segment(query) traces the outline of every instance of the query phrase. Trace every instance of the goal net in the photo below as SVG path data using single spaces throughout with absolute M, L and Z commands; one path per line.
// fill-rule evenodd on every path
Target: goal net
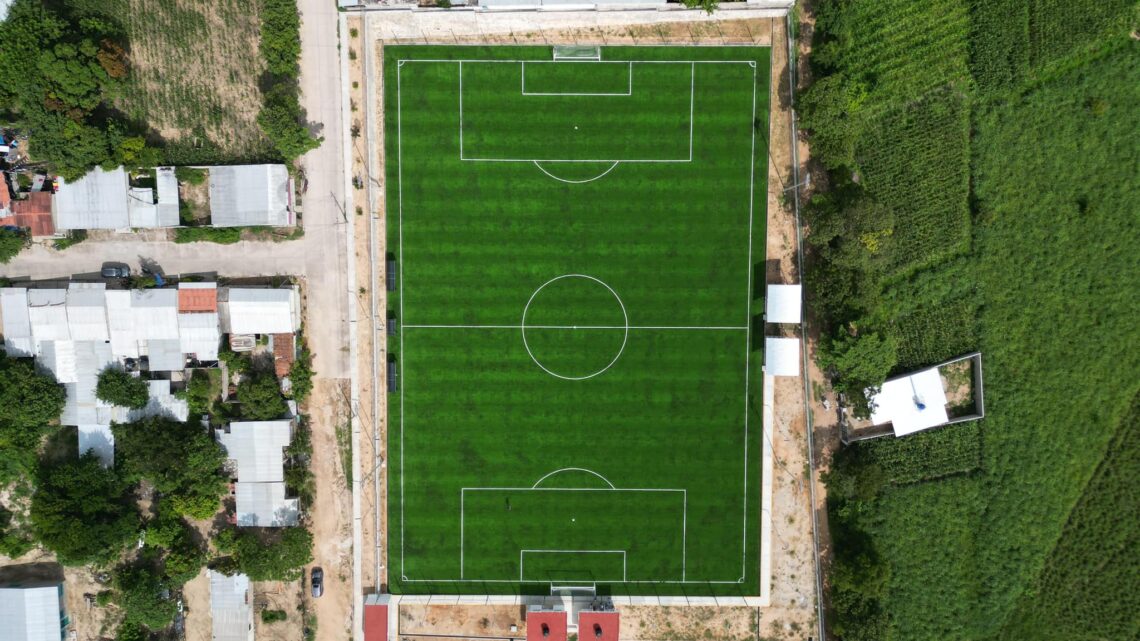
M 553 58 L 555 61 L 564 60 L 601 60 L 601 48 L 598 46 L 576 45 L 555 45 L 553 48 Z
M 588 597 L 592 597 L 596 596 L 596 583 L 550 583 L 550 592 L 551 596 Z

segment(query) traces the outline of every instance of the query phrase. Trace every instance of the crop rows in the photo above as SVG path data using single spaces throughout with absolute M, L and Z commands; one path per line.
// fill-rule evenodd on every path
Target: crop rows
M 893 332 L 898 340 L 898 371 L 904 371 L 935 364 L 971 351 L 977 347 L 976 317 L 977 307 L 973 302 L 965 300 L 949 301 L 937 307 L 914 312 L 894 321 Z
M 860 443 L 856 446 L 862 448 L 867 461 L 879 465 L 889 483 L 899 485 L 932 480 L 958 474 L 969 473 L 979 469 L 981 454 L 980 422 L 973 421 L 916 434 L 899 439 L 891 438 L 880 438 Z
M 895 224 L 891 238 L 892 255 L 888 262 L 899 272 L 940 262 L 968 248 L 970 225 L 968 202 L 969 178 L 969 113 L 964 96 L 948 90 L 933 93 L 921 101 L 884 114 L 874 122 L 857 144 L 857 160 L 864 173 L 866 192 L 892 212 Z
M 1067 57 L 1098 44 L 1111 34 L 1115 33 L 1119 36 L 1128 35 L 1129 21 L 1134 15 L 1136 4 L 1131 0 L 1039 0 L 1031 4 L 1029 15 L 1030 52 L 1033 64 L 1038 68 Z

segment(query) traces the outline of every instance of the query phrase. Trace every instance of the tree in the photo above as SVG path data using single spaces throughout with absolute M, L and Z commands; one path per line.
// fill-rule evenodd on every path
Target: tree
M 282 159 L 290 161 L 319 146 L 323 139 L 314 137 L 304 124 L 304 115 L 299 103 L 296 88 L 293 83 L 285 83 L 269 89 L 264 96 L 262 108 L 257 118 L 258 125 L 273 144 Z
M 142 409 L 149 403 L 149 391 L 146 382 L 140 378 L 132 376 L 122 369 L 115 367 L 109 367 L 100 373 L 96 388 L 96 397 L 108 403 L 134 409 Z
M 61 42 L 41 52 L 37 67 L 43 77 L 47 91 L 46 101 L 58 111 L 66 112 L 75 108 L 89 114 L 102 100 L 103 87 L 110 82 L 110 77 L 100 63 L 98 56 L 100 50 L 98 45 L 87 38 L 75 43 Z
M 171 586 L 181 585 L 194 578 L 206 562 L 205 550 L 196 542 L 193 532 L 189 525 L 172 510 L 161 509 L 158 517 L 148 522 L 145 527 L 145 541 L 146 549 L 155 551 L 162 561 L 163 574 Z
M 27 238 L 22 232 L 11 229 L 0 229 L 0 263 L 6 264 L 22 250 L 27 245 Z M 0 188 L 6 189 L 6 186 L 0 185 Z
M 299 527 L 289 527 L 272 530 L 255 531 L 251 529 L 234 527 L 221 531 L 215 539 L 215 544 L 219 551 L 229 555 L 234 570 L 247 575 L 254 581 L 270 580 L 291 581 L 301 578 L 303 566 L 312 561 L 312 536 L 306 529 Z
M 278 419 L 286 415 L 288 408 L 285 400 L 280 390 L 280 386 L 276 378 L 272 373 L 264 372 L 258 372 L 250 375 L 240 382 L 237 389 L 237 398 L 241 405 L 240 410 L 243 419 L 257 421 Z
M 30 523 L 33 534 L 46 547 L 54 551 L 60 563 L 67 565 L 111 562 L 136 537 L 140 522 L 129 484 L 113 469 L 104 468 L 96 456 L 88 452 L 78 459 L 41 468 L 30 508 Z
M 162 583 L 154 570 L 144 565 L 122 566 L 116 570 L 114 577 L 114 586 L 118 594 L 118 604 L 124 613 L 124 622 L 143 626 L 151 630 L 160 630 L 171 625 L 177 612 L 177 605 L 169 597 L 166 586 Z
M 313 385 L 312 355 L 302 338 L 301 349 L 289 372 L 289 378 L 292 386 L 290 395 L 299 403 L 303 402 L 312 391 Z
M 821 343 L 820 362 L 825 367 L 833 367 L 839 375 L 833 387 L 838 391 L 847 394 L 856 416 L 868 417 L 872 409 L 865 391 L 870 390 L 875 393 L 898 362 L 897 341 L 893 335 L 882 336 L 874 331 L 853 336 L 844 333 L 837 339 L 826 339 Z
M 50 425 L 58 419 L 65 403 L 65 390 L 51 376 L 39 373 L 34 366 L 32 360 L 9 358 L 0 350 L 0 481 L 6 481 L 26 474 L 34 465 L 35 453 Z
M 207 518 L 218 511 L 221 496 L 226 490 L 226 480 L 222 473 L 225 457 L 224 451 L 199 424 L 179 422 L 165 417 L 149 417 L 132 423 L 113 425 L 117 456 L 117 464 L 127 478 L 134 482 L 144 478 L 150 481 L 162 496 L 162 502 L 176 513 L 198 518 Z

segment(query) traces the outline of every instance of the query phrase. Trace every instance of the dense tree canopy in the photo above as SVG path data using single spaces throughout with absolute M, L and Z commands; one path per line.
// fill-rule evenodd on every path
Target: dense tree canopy
M 109 367 L 99 374 L 96 390 L 96 397 L 105 402 L 133 409 L 142 409 L 147 405 L 149 398 L 148 386 L 141 378 L 132 376 L 120 368 L 114 367 Z
M 237 398 L 241 406 L 240 410 L 242 418 L 249 420 L 272 420 L 282 418 L 288 410 L 285 400 L 281 392 L 279 382 L 271 372 L 256 372 L 247 377 L 237 386 Z
M 115 571 L 114 582 L 118 604 L 124 615 L 124 622 L 144 626 L 151 630 L 160 630 L 172 624 L 177 611 L 176 603 L 169 597 L 169 591 L 163 596 L 166 588 L 152 568 L 140 564 L 121 567 Z
M 24 248 L 27 242 L 25 235 L 18 231 L 10 229 L 0 229 L 0 263 L 7 263 Z
M 55 552 L 60 562 L 66 565 L 81 565 L 91 563 L 103 563 L 113 560 L 137 535 L 140 521 L 129 483 L 114 470 L 104 468 L 98 458 L 89 453 L 78 459 L 41 467 L 31 505 L 30 518 L 33 533 L 44 546 Z
M 218 510 L 220 498 L 226 489 L 226 481 L 222 473 L 225 456 L 224 451 L 202 426 L 192 423 L 184 423 L 162 417 L 151 417 L 131 423 L 114 425 L 117 464 L 127 479 L 134 482 L 144 478 L 153 483 L 156 490 L 163 495 L 161 500 L 176 512 L 198 518 L 207 518 Z
M 35 368 L 31 359 L 10 359 L 0 350 L 0 480 L 6 480 L 26 473 L 32 466 L 39 443 L 51 423 L 57 420 L 65 404 L 65 390 L 50 375 L 40 374 Z
M 245 574 L 255 581 L 269 580 L 292 581 L 301 577 L 303 567 L 312 561 L 312 536 L 306 529 L 299 527 L 288 527 L 275 530 L 256 530 L 245 528 L 231 528 L 223 531 L 214 539 L 218 550 L 229 555 L 228 563 L 234 571 Z

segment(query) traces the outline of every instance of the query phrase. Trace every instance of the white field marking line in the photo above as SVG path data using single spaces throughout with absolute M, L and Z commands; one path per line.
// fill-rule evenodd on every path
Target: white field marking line
M 629 328 L 629 317 L 625 306 L 619 295 L 605 282 L 595 277 L 583 274 L 564 274 L 550 279 L 541 285 L 534 291 L 524 307 L 520 323 L 520 331 L 524 347 L 532 360 L 540 369 L 552 376 L 565 380 L 586 380 L 597 376 L 608 370 L 620 359 L 628 342 Z M 611 361 L 602 368 L 590 374 L 583 376 L 566 376 L 555 372 L 548 368 L 534 355 L 529 346 L 526 335 L 527 328 L 526 319 L 529 308 L 535 298 L 544 288 L 553 283 L 567 278 L 579 278 L 591 281 L 604 287 L 614 298 L 620 306 L 623 316 L 623 341 L 618 351 Z
M 551 173 L 541 166 L 540 161 L 533 161 L 537 168 L 549 177 L 564 183 L 573 184 L 582 184 L 594 181 L 604 177 L 620 164 L 621 161 L 613 161 L 612 165 L 600 174 L 591 178 L 583 180 L 566 180 Z
M 690 124 L 689 157 L 685 159 L 543 159 L 527 158 L 523 159 L 507 158 L 471 158 L 464 156 L 463 133 L 464 125 L 462 108 L 463 78 L 463 63 L 507 62 L 514 63 L 524 63 L 528 61 L 513 60 L 400 60 L 401 65 L 405 62 L 459 62 L 459 118 L 460 160 L 472 162 L 513 162 L 518 163 L 531 162 L 536 164 L 540 162 L 552 163 L 559 162 L 599 162 L 658 163 L 688 163 L 692 161 L 695 91 L 695 67 L 697 61 L 630 61 L 630 89 L 632 93 L 632 63 L 679 64 L 689 64 L 691 69 Z M 754 61 L 699 61 L 702 63 L 737 63 L 750 64 L 755 68 Z M 606 95 L 604 94 L 549 94 L 554 96 L 565 95 Z M 529 61 L 530 62 L 548 62 L 546 61 Z
M 750 160 L 749 213 L 748 252 L 746 302 L 746 322 L 751 323 L 752 318 L 751 307 L 753 295 L 753 265 L 752 261 L 754 192 L 755 184 L 756 96 L 757 70 L 754 63 L 752 81 L 753 89 L 752 112 L 750 123 L 752 134 Z M 739 582 L 743 583 L 747 574 L 747 550 L 748 546 L 747 531 L 748 499 L 748 431 L 751 334 L 745 333 L 746 350 L 745 359 L 744 414 L 744 428 L 743 483 L 744 489 L 742 503 L 743 522 L 742 539 L 742 570 Z
M 568 92 L 527 92 L 525 86 L 525 67 L 528 62 L 532 64 L 553 64 L 565 61 L 557 60 L 559 61 L 521 61 L 522 90 L 521 94 L 525 96 L 574 96 L 597 97 L 607 96 L 626 97 L 632 95 L 632 69 L 633 61 L 628 61 L 628 90 L 623 93 L 590 93 Z M 610 61 L 604 64 L 619 64 L 623 61 Z M 599 60 L 591 60 L 590 62 L 602 62 Z M 572 62 L 587 62 L 584 60 L 579 61 L 569 61 Z
M 621 554 L 623 563 L 623 576 L 621 582 L 627 582 L 628 578 L 627 567 L 627 550 L 571 550 L 549 549 L 524 549 L 520 551 L 520 583 L 525 582 L 524 575 L 524 571 L 525 553 L 562 553 L 585 554 L 595 553 L 600 554 Z M 615 582 L 609 581 L 597 579 L 604 582 Z
M 579 471 L 588 473 L 595 476 L 603 481 L 608 485 L 610 489 L 616 489 L 612 482 L 602 475 L 590 469 L 577 467 L 566 467 L 550 472 L 540 478 L 532 487 L 532 489 L 537 489 L 539 485 L 550 477 L 563 472 Z
M 687 489 L 677 488 L 616 488 L 612 487 L 608 488 L 542 488 L 534 487 L 461 487 L 460 579 L 409 579 L 405 576 L 400 577 L 403 582 L 513 582 L 513 580 L 469 579 L 464 578 L 465 548 L 465 492 L 470 491 L 562 492 L 644 492 L 651 493 L 678 492 L 682 494 L 682 581 L 636 581 L 632 583 L 697 583 L 736 584 L 742 581 L 687 581 L 685 577 L 687 569 Z M 595 474 L 608 483 L 611 483 L 599 474 L 585 468 L 565 468 L 544 476 L 539 482 L 558 472 L 566 470 L 581 470 Z
M 405 579 L 405 480 L 404 476 L 406 461 L 404 454 L 404 392 L 406 381 L 400 387 L 400 537 L 400 577 Z M 401 74 L 404 61 L 400 60 L 397 66 L 397 98 L 398 188 L 399 260 L 403 261 L 403 235 L 402 162 L 402 107 Z M 399 317 L 404 319 L 404 308 L 403 265 L 399 265 Z M 404 373 L 404 337 L 401 331 L 400 341 L 399 372 L 401 378 Z
M 750 336 L 746 341 L 745 393 L 744 520 L 742 535 L 742 577 L 735 581 L 714 580 L 696 581 L 681 580 L 637 581 L 631 583 L 642 584 L 735 584 L 742 583 L 746 574 L 747 528 L 747 451 L 748 421 L 747 402 L 750 361 Z M 397 63 L 397 115 L 399 230 L 399 248 L 401 260 L 403 256 L 402 143 L 402 96 L 400 71 L 405 62 L 457 62 L 449 59 L 399 59 Z M 400 479 L 401 501 L 401 581 L 420 583 L 456 582 L 455 578 L 443 579 L 408 579 L 404 573 L 404 523 L 405 519 L 404 444 L 404 386 L 400 387 L 401 418 L 400 423 L 400 454 L 401 464 Z M 752 180 L 750 185 L 749 228 L 748 320 L 751 321 L 751 258 L 754 210 L 755 130 L 753 125 L 750 173 Z M 756 91 L 756 61 L 744 60 L 727 61 L 699 61 L 703 64 L 747 64 L 753 68 L 753 105 L 751 117 L 755 119 Z M 730 327 L 630 326 L 629 329 L 640 329 L 747 330 L 751 327 Z M 515 326 L 473 325 L 404 325 L 400 327 L 421 328 L 468 328 L 519 329 Z M 483 583 L 516 583 L 512 580 L 458 579 L 462 582 Z M 399 275 L 400 303 L 400 317 L 404 318 L 403 293 L 403 268 Z M 400 367 L 402 374 L 403 368 L 404 339 L 401 331 L 400 344 L 401 348 Z M 690 61 L 636 61 L 645 64 L 694 62 Z M 470 62 L 522 62 L 517 60 L 510 61 L 494 60 L 466 60 Z M 543 162 L 590 162 L 574 160 L 549 160 Z M 523 160 L 499 160 L 505 162 L 527 162 Z M 642 160 L 637 162 L 675 162 Z M 523 488 L 490 488 L 495 489 L 527 489 Z M 462 91 L 460 91 L 460 106 L 462 103 Z
M 523 326 L 518 324 L 508 325 L 474 325 L 452 324 L 404 324 L 399 327 L 406 329 L 499 329 L 520 330 Z M 740 326 L 643 326 L 629 325 L 628 330 L 676 330 L 745 331 L 751 328 Z M 625 326 L 607 325 L 526 325 L 527 329 L 597 330 L 625 329 Z

